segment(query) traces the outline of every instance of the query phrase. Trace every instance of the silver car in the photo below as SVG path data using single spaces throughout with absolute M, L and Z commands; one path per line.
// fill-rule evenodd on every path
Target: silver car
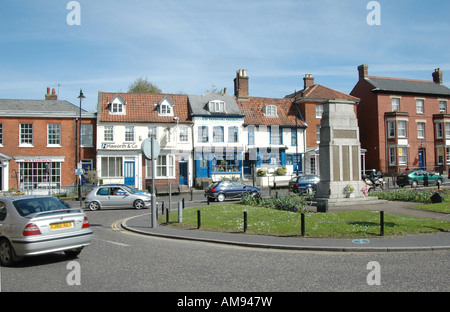
M 131 189 L 128 189 L 122 186 L 114 185 L 109 185 L 107 186 L 102 186 L 96 187 L 90 192 L 86 196 L 85 201 L 86 207 L 92 210 L 98 210 L 102 208 L 134 208 L 138 209 L 147 208 L 151 207 L 151 195 L 144 194 L 135 192 Z
M 84 247 L 89 245 L 92 240 L 93 233 L 88 220 L 84 212 L 80 209 L 73 208 L 56 198 L 49 196 L 18 196 L 16 197 L 0 197 L 0 260 L 2 266 L 11 266 L 17 261 L 21 260 L 23 257 L 63 251 L 70 257 L 76 257 Z

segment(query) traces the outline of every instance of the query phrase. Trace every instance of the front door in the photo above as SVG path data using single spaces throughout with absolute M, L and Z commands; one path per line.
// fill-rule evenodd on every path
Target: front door
M 135 187 L 135 162 L 126 161 L 124 165 L 124 184 L 128 185 L 132 187 Z
M 419 149 L 419 168 L 421 169 L 425 169 L 425 153 L 424 149 L 420 148 L 422 149 Z
M 188 179 L 188 163 L 186 162 L 179 162 L 179 185 L 187 185 Z

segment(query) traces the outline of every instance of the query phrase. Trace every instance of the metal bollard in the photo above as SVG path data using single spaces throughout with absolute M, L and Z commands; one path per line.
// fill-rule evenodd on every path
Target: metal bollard
M 248 218 L 247 215 L 247 211 L 244 211 L 244 233 L 248 232 L 247 231 L 247 226 L 248 226 L 247 222 Z
M 384 211 L 380 211 L 380 236 L 384 236 Z
M 169 209 L 166 208 L 166 225 L 170 224 L 169 223 Z
M 305 214 L 303 213 L 301 213 L 301 236 L 304 237 L 305 235 Z
M 185 200 L 186 199 L 182 198 L 182 209 L 185 209 Z
M 182 223 L 182 202 L 178 202 L 178 223 Z
M 191 187 L 190 192 L 190 201 L 193 201 L 193 190 Z
M 197 229 L 200 229 L 201 225 L 201 211 L 199 210 L 197 210 Z

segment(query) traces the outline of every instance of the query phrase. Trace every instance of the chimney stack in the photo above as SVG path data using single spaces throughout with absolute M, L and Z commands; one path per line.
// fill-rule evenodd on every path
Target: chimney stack
M 304 90 L 305 90 L 310 87 L 314 85 L 314 78 L 312 74 L 306 74 L 304 78 L 303 77 L 304 83 Z
M 50 93 L 50 89 L 51 88 L 47 87 L 47 94 L 45 96 L 45 100 L 57 100 L 57 96 L 54 88 L 53 87 L 51 95 Z
M 237 72 L 237 76 L 234 80 L 234 84 L 235 94 L 238 100 L 248 100 L 249 96 L 249 79 L 247 75 L 247 73 L 245 69 L 239 69 Z
M 434 83 L 442 85 L 443 83 L 443 71 L 440 70 L 440 68 L 436 69 L 435 70 L 432 74 L 433 79 Z
M 364 64 L 359 66 L 358 65 L 359 79 L 364 79 L 368 77 L 368 66 L 367 64 Z

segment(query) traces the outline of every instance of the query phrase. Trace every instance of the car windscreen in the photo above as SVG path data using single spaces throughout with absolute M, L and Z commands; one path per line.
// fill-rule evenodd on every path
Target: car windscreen
M 72 209 L 69 205 L 56 198 L 52 197 L 37 197 L 35 198 L 22 199 L 14 201 L 13 204 L 19 214 L 24 217 L 37 213 L 50 212 L 57 211 L 66 210 L 65 213 L 67 213 L 67 209 Z

